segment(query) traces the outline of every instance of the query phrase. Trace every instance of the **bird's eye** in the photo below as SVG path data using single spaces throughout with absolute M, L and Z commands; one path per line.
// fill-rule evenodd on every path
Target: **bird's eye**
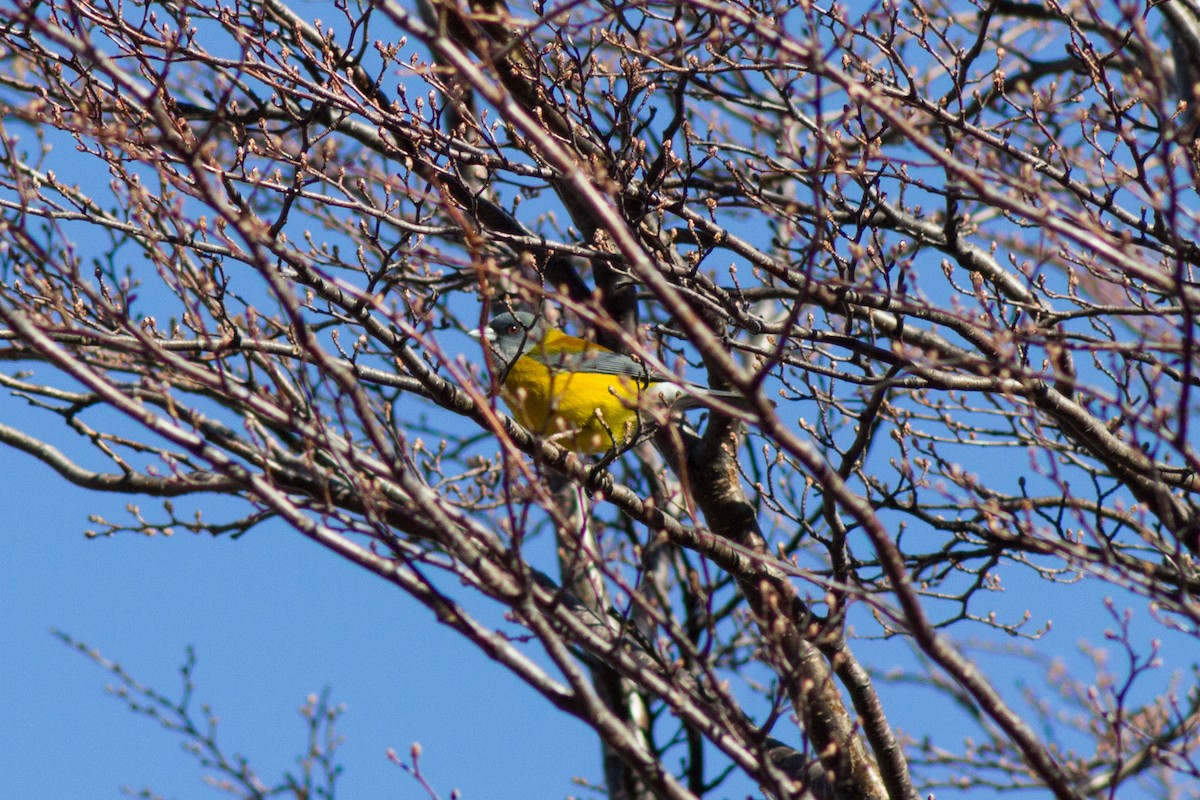
M 517 334 L 520 330 L 519 326 L 515 323 L 510 323 L 506 325 L 504 331 L 505 335 L 513 335 Z

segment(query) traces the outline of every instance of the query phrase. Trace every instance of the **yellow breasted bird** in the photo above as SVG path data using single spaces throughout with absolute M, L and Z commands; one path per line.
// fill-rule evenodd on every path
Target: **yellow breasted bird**
M 534 433 L 553 440 L 567 449 L 590 454 L 603 452 L 635 442 L 645 427 L 662 420 L 665 411 L 701 407 L 703 396 L 742 406 L 746 399 L 736 393 L 719 391 L 688 384 L 687 388 L 633 358 L 549 326 L 540 317 L 525 311 L 495 315 L 481 334 L 473 331 L 471 335 L 487 342 L 495 359 L 501 395 L 517 422 Z

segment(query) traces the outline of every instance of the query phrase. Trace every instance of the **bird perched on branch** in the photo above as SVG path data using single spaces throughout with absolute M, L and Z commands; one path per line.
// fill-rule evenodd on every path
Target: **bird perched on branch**
M 549 326 L 543 319 L 527 311 L 505 312 L 494 317 L 482 331 L 470 335 L 487 342 L 494 358 L 500 394 L 517 422 L 534 433 L 546 437 L 573 451 L 592 455 L 635 443 L 645 431 L 665 420 L 669 412 L 704 406 L 706 398 L 744 408 L 746 400 L 741 394 L 680 383 L 631 357 Z

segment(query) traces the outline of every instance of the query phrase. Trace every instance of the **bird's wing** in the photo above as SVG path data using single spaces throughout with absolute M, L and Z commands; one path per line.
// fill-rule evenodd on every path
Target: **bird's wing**
M 561 335 L 552 338 L 541 345 L 530 348 L 523 354 L 544 364 L 552 370 L 605 374 L 627 377 L 650 383 L 668 380 L 668 377 L 627 355 L 615 352 L 594 343 L 573 336 Z
M 701 398 L 720 401 L 742 410 L 751 410 L 754 406 L 741 392 L 711 389 L 694 384 L 683 382 L 657 371 L 627 355 L 615 352 L 593 342 L 561 333 L 549 337 L 523 354 L 547 366 L 551 371 L 602 374 L 627 377 L 651 391 L 662 390 L 661 401 L 677 410 L 686 410 L 705 407 Z

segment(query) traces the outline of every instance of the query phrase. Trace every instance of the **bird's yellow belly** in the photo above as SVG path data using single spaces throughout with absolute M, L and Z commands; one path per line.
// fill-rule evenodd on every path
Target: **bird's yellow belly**
M 528 358 L 518 359 L 506 377 L 502 397 L 516 420 L 535 434 L 552 439 L 565 448 L 583 453 L 601 453 L 632 441 L 639 433 L 638 403 L 639 393 L 637 384 L 630 379 L 606 374 L 588 373 L 553 372 L 545 365 Z

